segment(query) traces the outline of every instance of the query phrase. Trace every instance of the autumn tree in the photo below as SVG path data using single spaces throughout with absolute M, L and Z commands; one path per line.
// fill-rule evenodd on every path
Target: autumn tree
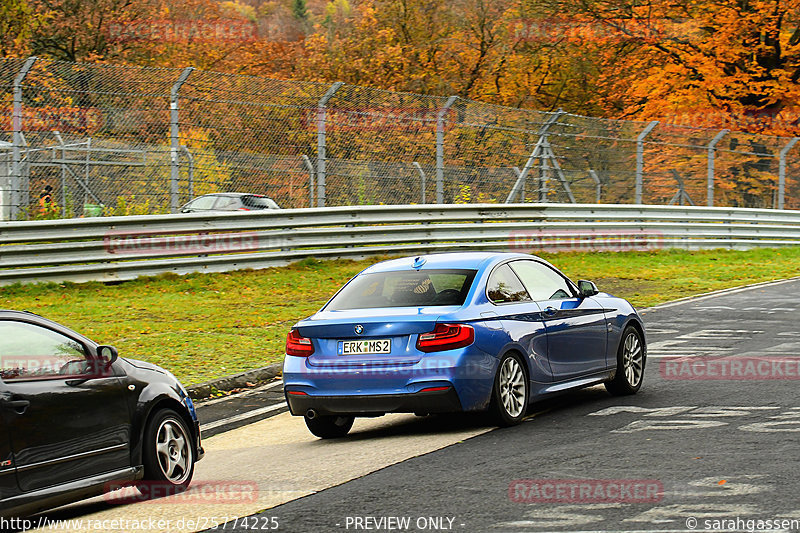
M 615 117 L 664 118 L 694 110 L 698 119 L 708 119 L 708 111 L 716 111 L 719 125 L 733 117 L 775 115 L 788 107 L 794 107 L 800 94 L 800 3 L 796 0 L 707 0 L 702 2 L 581 0 L 557 5 L 559 9 L 570 14 L 576 22 L 590 26 L 597 37 L 588 46 L 601 57 L 602 70 L 598 80 L 600 103 L 607 113 Z M 745 120 L 742 126 L 758 131 L 759 123 Z
M 36 20 L 36 16 L 32 7 L 24 0 L 4 0 L 0 5 L 0 56 L 21 56 L 27 53 L 29 49 L 31 32 Z

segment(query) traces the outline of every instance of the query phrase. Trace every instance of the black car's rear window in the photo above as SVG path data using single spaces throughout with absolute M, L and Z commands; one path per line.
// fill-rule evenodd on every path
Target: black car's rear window
M 463 305 L 476 273 L 476 270 L 456 269 L 433 269 L 421 271 L 409 270 L 371 273 L 359 275 L 337 294 L 325 308 L 325 310 L 340 310 L 374 308 L 440 306 Z

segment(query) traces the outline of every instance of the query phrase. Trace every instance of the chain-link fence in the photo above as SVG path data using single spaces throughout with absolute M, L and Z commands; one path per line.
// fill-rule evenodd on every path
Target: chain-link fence
M 800 148 L 793 139 L 667 124 L 590 118 L 562 112 L 542 112 L 499 106 L 453 97 L 431 97 L 349 85 L 277 80 L 188 69 L 167 69 L 59 62 L 31 59 L 0 59 L 0 216 L 5 219 L 175 212 L 192 197 L 214 192 L 246 192 L 271 196 L 281 207 L 422 203 L 535 202 L 687 204 L 800 209 Z

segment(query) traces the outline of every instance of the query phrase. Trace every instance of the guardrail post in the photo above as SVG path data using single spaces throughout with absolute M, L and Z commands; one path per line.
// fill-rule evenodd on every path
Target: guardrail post
M 444 156 L 443 152 L 444 140 L 444 118 L 447 112 L 454 103 L 458 97 L 456 96 L 450 96 L 443 107 L 437 112 L 436 131 L 436 185 L 437 203 L 440 204 L 444 203 L 444 188 L 443 183 L 444 175 Z
M 777 209 L 784 209 L 785 195 L 786 165 L 786 155 L 800 139 L 798 136 L 789 141 L 789 143 L 780 151 L 779 162 L 779 175 L 778 194 Z
M 729 131 L 727 128 L 719 131 L 715 137 L 710 142 L 707 147 L 708 154 L 707 177 L 707 205 L 710 207 L 714 205 L 714 196 L 715 164 L 715 146 Z
M 314 168 L 310 160 L 307 155 L 303 154 L 301 157 L 305 166 L 309 173 L 309 208 L 314 208 L 314 181 L 315 183 L 314 175 L 315 173 Z
M 328 102 L 345 82 L 336 82 L 327 91 L 318 102 L 317 111 L 317 169 L 316 173 L 317 187 L 317 199 L 316 203 L 317 207 L 325 207 L 326 199 L 326 107 Z
M 22 204 L 22 164 L 21 149 L 23 145 L 22 128 L 22 83 L 38 57 L 32 56 L 26 60 L 13 82 L 12 139 L 12 155 L 11 176 L 7 179 L 10 203 L 9 216 L 10 220 L 18 219 Z
M 659 121 L 651 121 L 642 131 L 637 137 L 636 169 L 635 186 L 635 199 L 634 203 L 641 204 L 643 200 L 643 157 L 644 141 L 646 137 L 659 123 Z
M 170 148 L 171 159 L 170 200 L 171 212 L 177 213 L 180 207 L 179 192 L 179 153 L 180 149 L 179 120 L 179 111 L 178 98 L 180 89 L 194 69 L 193 67 L 187 67 L 182 72 L 178 79 L 172 87 L 170 95 L 170 129 L 171 149 Z
M 421 180 L 421 203 L 426 205 L 426 175 L 419 163 L 415 161 L 412 164 L 416 169 L 420 176 Z

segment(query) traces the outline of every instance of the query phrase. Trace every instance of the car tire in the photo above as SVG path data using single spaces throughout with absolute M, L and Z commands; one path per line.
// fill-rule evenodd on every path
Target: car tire
M 624 329 L 618 349 L 617 358 L 617 368 L 613 379 L 604 383 L 609 394 L 618 396 L 635 394 L 641 387 L 643 381 L 646 359 L 645 346 L 640 332 L 636 327 L 629 325 Z
M 494 423 L 502 427 L 512 426 L 518 424 L 523 420 L 527 410 L 528 404 L 529 386 L 523 359 L 517 353 L 507 353 L 501 359 L 496 372 L 489 411 Z
M 316 436 L 323 439 L 328 439 L 344 437 L 350 430 L 354 422 L 354 416 L 340 416 L 336 415 L 324 416 L 317 415 L 313 419 L 306 416 L 304 416 L 305 421 L 308 428 L 311 433 Z
M 196 460 L 194 440 L 186 423 L 178 413 L 171 409 L 163 409 L 156 412 L 149 420 L 144 433 L 143 452 L 144 477 L 139 487 L 144 496 L 157 497 L 180 493 L 187 489 L 192 479 Z

